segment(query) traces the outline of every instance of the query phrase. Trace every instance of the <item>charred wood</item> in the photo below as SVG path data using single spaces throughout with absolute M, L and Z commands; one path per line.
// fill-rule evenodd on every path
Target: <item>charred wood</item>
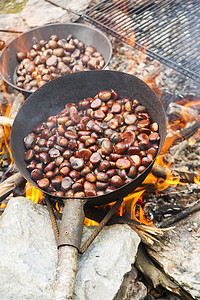
M 198 111 L 195 109 L 178 104 L 173 102 L 174 103 L 170 103 L 167 110 L 167 113 L 169 120 L 174 118 L 177 119 L 184 115 L 185 118 L 186 116 L 188 120 L 193 121 L 198 117 Z
M 154 164 L 154 166 L 152 168 L 152 174 L 158 178 L 160 177 L 166 179 L 167 176 L 169 176 L 173 178 L 173 179 L 178 178 L 180 179 L 180 182 L 189 183 L 194 183 L 194 178 L 198 176 L 198 173 L 196 172 L 182 171 L 170 169 L 165 166 L 157 165 L 159 164 Z
M 159 227 L 161 228 L 165 228 L 172 225 L 177 222 L 183 219 L 188 217 L 191 214 L 196 212 L 200 210 L 200 201 L 197 202 L 197 203 L 190 207 L 186 208 L 182 211 L 179 213 L 178 213 L 170 218 L 169 218 L 161 223 Z
M 161 154 L 166 154 L 169 148 L 170 147 L 176 143 L 183 141 L 185 139 L 187 139 L 194 135 L 197 131 L 200 126 L 200 116 L 195 120 L 197 121 L 193 122 L 191 126 L 183 129 L 178 132 L 174 132 L 172 136 L 172 134 L 168 136 L 167 137 L 165 141 L 163 148 L 162 146 Z

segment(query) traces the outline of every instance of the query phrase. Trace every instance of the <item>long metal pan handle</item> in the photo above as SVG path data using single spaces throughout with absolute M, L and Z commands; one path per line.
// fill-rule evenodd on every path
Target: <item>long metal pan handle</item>
M 58 243 L 58 258 L 57 265 L 56 276 L 53 293 L 53 300 L 60 300 L 73 299 L 73 293 L 75 281 L 77 270 L 77 260 L 78 250 L 80 246 L 83 228 L 85 215 L 84 214 L 84 205 L 86 201 L 75 199 L 68 199 L 65 203 L 62 219 Z

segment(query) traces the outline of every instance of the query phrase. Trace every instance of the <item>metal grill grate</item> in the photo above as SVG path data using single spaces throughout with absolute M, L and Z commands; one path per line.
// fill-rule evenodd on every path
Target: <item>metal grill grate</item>
M 147 54 L 168 66 L 200 83 L 200 0 L 159 0 L 155 1 L 149 0 L 106 0 L 87 10 L 82 16 L 94 25 L 128 44 L 146 52 Z

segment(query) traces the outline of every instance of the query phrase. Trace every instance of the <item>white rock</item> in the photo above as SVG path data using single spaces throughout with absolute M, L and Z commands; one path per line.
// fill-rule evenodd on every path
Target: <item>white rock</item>
M 134 262 L 140 240 L 137 234 L 127 225 L 112 225 L 114 226 L 105 227 L 100 233 L 87 250 L 79 259 L 78 264 L 78 270 L 76 279 L 74 300 L 112 300 L 119 289 L 122 282 L 124 274 L 131 270 L 131 266 Z M 85 228 L 83 235 L 83 240 L 84 242 L 94 229 L 89 228 Z
M 41 26 L 47 24 L 69 22 L 70 20 L 70 15 L 67 11 L 48 2 L 43 0 L 29 0 L 27 4 L 21 13 L 21 16 L 25 21 L 29 27 L 34 27 Z
M 56 271 L 57 253 L 57 249 L 53 233 L 47 208 L 34 203 L 23 197 L 17 197 L 10 200 L 3 214 L 0 218 L 0 278 L 1 282 L 0 287 L 0 300 L 50 300 L 52 296 L 52 292 Z M 103 229 L 84 254 L 78 256 L 78 269 L 75 287 L 75 293 L 74 300 L 111 300 L 118 291 L 123 280 L 124 274 L 130 271 L 134 261 L 140 239 L 134 231 L 128 225 L 114 225 Z M 84 227 L 82 242 L 83 243 L 95 228 Z
M 78 12 L 82 12 L 85 11 L 88 6 L 91 2 L 91 0 L 81 0 L 77 1 L 71 0 L 51 0 L 51 3 L 54 3 L 62 8 L 70 9 L 74 10 Z
M 0 14 L 0 28 L 4 29 L 10 31 L 8 30 L 23 31 L 21 32 L 26 31 L 30 29 L 24 22 L 20 14 L 18 13 L 14 14 Z
M 0 300 L 14 300 L 18 299 L 23 300 L 50 300 L 52 295 L 52 288 L 55 275 L 57 256 L 57 249 L 48 213 L 46 209 L 40 205 L 38 205 L 23 197 L 18 197 L 10 200 L 0 220 L 0 276 L 1 280 L 0 289 Z

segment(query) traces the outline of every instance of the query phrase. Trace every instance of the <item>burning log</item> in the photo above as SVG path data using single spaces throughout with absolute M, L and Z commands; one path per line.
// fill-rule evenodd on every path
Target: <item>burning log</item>
M 181 179 L 180 180 L 180 182 L 189 183 L 195 183 L 194 178 L 198 176 L 198 173 L 194 171 L 195 172 L 183 171 L 182 171 L 170 169 L 168 167 L 156 164 L 154 164 L 154 166 L 152 168 L 152 174 L 158 178 L 160 177 L 166 180 L 167 176 L 174 179 L 177 178 Z
M 183 117 L 190 121 L 190 122 L 195 120 L 198 116 L 198 111 L 195 109 L 181 105 L 173 102 L 169 104 L 167 111 L 167 113 L 169 120 L 173 118 L 178 119 L 181 117 Z
M 167 136 L 166 140 L 165 141 L 163 148 L 162 146 L 161 154 L 163 154 L 167 152 L 170 146 L 181 141 L 185 139 L 187 139 L 196 133 L 200 126 L 200 116 L 195 120 L 197 121 L 193 122 L 191 126 L 183 129 L 178 132 L 173 132 L 173 135 Z

